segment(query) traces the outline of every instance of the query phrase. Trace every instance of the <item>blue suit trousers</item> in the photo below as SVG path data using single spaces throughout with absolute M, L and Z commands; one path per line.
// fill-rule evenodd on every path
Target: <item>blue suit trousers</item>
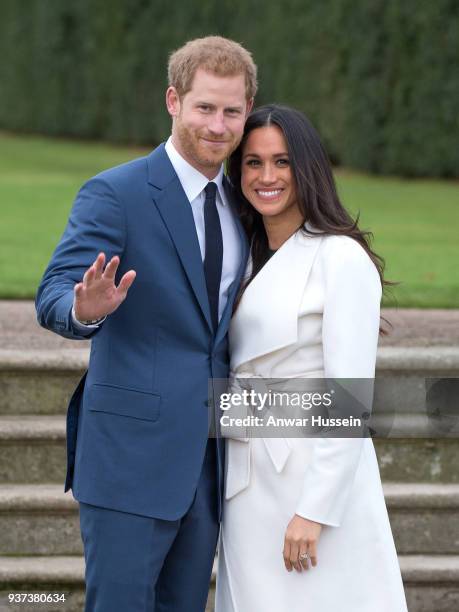
M 80 503 L 80 524 L 86 563 L 86 599 L 85 612 L 204 612 L 206 604 L 218 535 L 217 492 L 217 473 L 215 439 L 209 439 L 200 477 L 193 501 L 186 514 L 179 519 L 170 521 L 121 512 Z

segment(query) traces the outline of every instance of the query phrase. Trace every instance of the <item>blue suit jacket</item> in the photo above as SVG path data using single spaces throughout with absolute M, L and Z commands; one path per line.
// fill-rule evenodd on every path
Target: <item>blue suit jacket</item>
M 117 280 L 129 269 L 136 269 L 137 275 L 125 301 L 92 335 L 89 369 L 71 399 L 67 417 L 67 440 L 68 466 L 65 490 L 72 488 L 76 499 L 89 504 L 152 517 L 173 520 L 183 515 L 191 504 L 200 474 L 209 428 L 208 387 L 210 378 L 226 378 L 228 374 L 227 332 L 233 304 L 247 260 L 248 246 L 240 223 L 241 264 L 215 337 L 213 333 L 200 250 L 191 207 L 162 144 L 149 155 L 101 173 L 87 182 L 77 196 L 64 234 L 41 281 L 36 300 L 38 320 L 41 325 L 67 338 L 84 339 L 71 323 L 73 288 L 101 250 L 109 259 L 115 254 L 121 257 Z M 219 442 L 219 478 L 222 482 L 222 446 Z

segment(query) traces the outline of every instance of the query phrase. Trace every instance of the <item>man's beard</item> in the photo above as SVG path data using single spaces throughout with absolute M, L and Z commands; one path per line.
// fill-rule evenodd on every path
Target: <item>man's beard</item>
M 212 151 L 201 142 L 199 134 L 186 127 L 178 120 L 176 127 L 176 132 L 178 140 L 183 151 L 186 156 L 194 161 L 202 167 L 215 168 L 219 167 L 224 161 L 236 148 L 238 143 L 234 138 L 229 139 L 227 138 L 221 140 L 225 142 L 226 146 L 216 151 Z M 211 140 L 221 141 L 206 135 L 205 137 Z

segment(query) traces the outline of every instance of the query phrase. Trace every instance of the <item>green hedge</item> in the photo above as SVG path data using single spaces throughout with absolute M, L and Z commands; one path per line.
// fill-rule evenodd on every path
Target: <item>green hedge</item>
M 375 172 L 419 176 L 459 177 L 459 3 L 455 0 L 289 0 L 274 2 L 242 0 L 201 1 L 192 3 L 154 0 L 0 0 L 0 128 L 16 131 L 101 139 L 116 142 L 154 144 L 167 136 L 171 125 L 164 104 L 167 56 L 189 38 L 216 33 L 239 40 L 253 52 L 261 73 L 257 104 L 273 101 L 289 103 L 306 112 L 322 134 L 335 162 Z

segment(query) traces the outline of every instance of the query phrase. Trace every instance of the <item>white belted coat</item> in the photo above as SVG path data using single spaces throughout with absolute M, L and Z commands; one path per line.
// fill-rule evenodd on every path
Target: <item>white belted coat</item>
M 407 611 L 399 566 L 384 499 L 374 446 L 371 438 L 228 439 L 225 506 L 220 542 L 216 602 L 216 612 L 397 612 Z M 350 237 L 336 236 L 312 237 L 298 231 L 281 246 L 245 290 L 230 327 L 231 367 L 234 378 L 374 378 L 378 336 L 381 287 L 376 268 L 361 246 Z M 295 513 L 324 525 L 318 544 L 318 565 L 307 572 L 286 572 L 282 555 L 286 527 Z

